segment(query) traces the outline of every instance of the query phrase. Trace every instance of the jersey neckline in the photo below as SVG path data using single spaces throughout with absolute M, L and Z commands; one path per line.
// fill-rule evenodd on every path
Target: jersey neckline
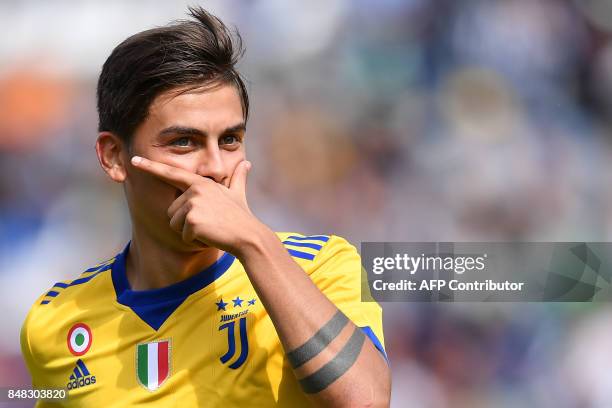
M 113 264 L 111 273 L 118 303 L 122 304 L 131 308 L 146 322 L 157 330 L 158 324 L 152 325 L 148 318 L 149 313 L 142 314 L 143 310 L 152 311 L 151 308 L 157 309 L 155 314 L 161 313 L 167 317 L 190 295 L 206 287 L 222 276 L 231 266 L 235 260 L 234 256 L 226 252 L 214 263 L 193 276 L 169 286 L 156 289 L 136 291 L 131 289 L 126 274 L 126 262 L 130 244 L 129 242 L 123 251 L 118 254 Z M 159 310 L 157 306 L 161 306 L 163 310 Z

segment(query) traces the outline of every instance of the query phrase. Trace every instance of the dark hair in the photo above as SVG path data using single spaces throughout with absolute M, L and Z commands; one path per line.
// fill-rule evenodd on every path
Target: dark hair
M 97 89 L 97 103 L 99 118 L 98 130 L 113 132 L 126 141 L 130 140 L 135 130 L 147 117 L 150 105 L 157 96 L 164 92 L 175 88 L 186 87 L 183 92 L 199 88 L 211 88 L 223 84 L 234 84 L 241 99 L 245 122 L 248 118 L 249 102 L 245 83 L 234 66 L 244 53 L 241 37 L 237 30 L 230 31 L 221 20 L 200 7 L 189 7 L 189 14 L 194 20 L 178 20 L 166 26 L 143 31 L 126 39 L 114 49 L 104 64 L 99 79 Z

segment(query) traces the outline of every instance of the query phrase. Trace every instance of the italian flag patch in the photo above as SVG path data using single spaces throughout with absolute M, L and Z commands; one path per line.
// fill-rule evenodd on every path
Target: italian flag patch
M 170 374 L 170 340 L 160 340 L 154 342 L 138 344 L 136 350 L 136 372 L 138 381 L 142 386 L 150 391 L 155 391 L 163 384 Z

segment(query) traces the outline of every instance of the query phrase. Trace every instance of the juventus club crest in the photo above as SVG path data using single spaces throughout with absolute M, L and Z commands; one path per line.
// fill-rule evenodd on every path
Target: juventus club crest
M 171 367 L 170 360 L 171 362 L 171 341 L 168 339 L 145 343 L 138 344 L 136 348 L 136 373 L 138 382 L 145 388 L 150 391 L 155 391 L 167 380 L 170 375 Z
M 215 304 L 217 307 L 217 312 L 221 312 L 220 321 L 219 332 L 227 331 L 227 351 L 219 358 L 221 362 L 231 369 L 238 369 L 244 364 L 248 357 L 249 353 L 249 344 L 247 326 L 247 318 L 250 312 L 251 308 L 255 308 L 258 299 L 253 296 L 247 296 L 242 299 L 239 295 L 235 298 L 231 300 L 232 304 L 224 302 L 222 297 Z

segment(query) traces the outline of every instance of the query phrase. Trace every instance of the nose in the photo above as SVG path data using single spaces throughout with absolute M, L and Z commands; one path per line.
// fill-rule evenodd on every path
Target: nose
M 198 175 L 209 178 L 218 183 L 225 184 L 227 177 L 225 173 L 221 153 L 217 144 L 202 150 L 197 171 Z

